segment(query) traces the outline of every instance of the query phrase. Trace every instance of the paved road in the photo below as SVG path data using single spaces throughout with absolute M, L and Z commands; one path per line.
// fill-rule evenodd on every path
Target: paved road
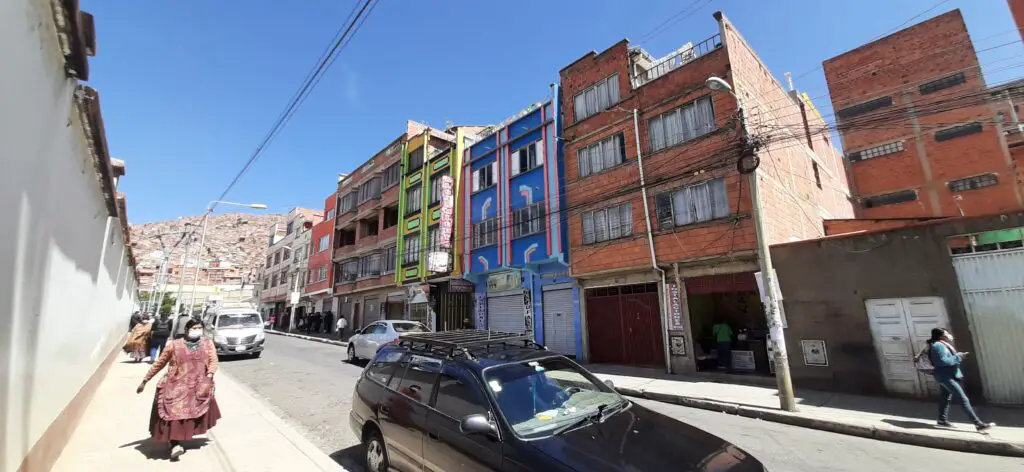
M 828 471 L 961 472 L 965 471 L 1006 472 L 1024 470 L 1024 459 L 969 454 L 916 447 L 824 432 L 684 407 L 640 400 L 641 404 L 709 431 L 734 443 L 756 456 L 774 472 L 815 472 Z M 243 359 L 222 361 L 222 369 L 255 391 L 321 449 L 351 471 L 360 471 L 361 451 L 356 447 L 358 440 L 349 429 L 347 422 L 353 385 L 362 368 L 342 362 L 345 354 L 341 347 L 280 336 L 270 335 L 267 348 L 260 360 Z

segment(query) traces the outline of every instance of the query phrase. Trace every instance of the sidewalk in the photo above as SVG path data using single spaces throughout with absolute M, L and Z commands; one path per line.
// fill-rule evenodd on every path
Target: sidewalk
M 976 407 L 982 419 L 998 423 L 989 436 L 977 433 L 970 423 L 966 423 L 962 410 L 955 403 L 951 408 L 951 420 L 958 425 L 954 430 L 935 428 L 936 403 L 805 390 L 797 390 L 798 412 L 792 413 L 780 410 L 775 387 L 717 383 L 706 378 L 672 375 L 653 369 L 591 364 L 588 368 L 603 380 L 611 380 L 618 391 L 624 395 L 716 411 L 769 421 L 880 440 L 941 449 L 996 455 L 1024 457 L 1024 410 L 986 406 Z
M 151 381 L 141 395 L 134 392 L 150 364 L 132 364 L 125 355 L 120 355 L 103 380 L 85 414 L 53 468 L 52 472 L 75 472 L 87 470 L 220 472 L 225 471 L 241 471 L 340 472 L 345 470 L 275 415 L 243 386 L 229 377 L 222 371 L 217 374 L 216 395 L 222 416 L 217 425 L 206 435 L 185 443 L 187 451 L 177 464 L 170 462 L 165 448 L 148 441 L 148 421 L 158 376 Z
M 337 334 L 313 333 L 291 333 L 270 329 L 266 329 L 267 333 L 284 336 L 297 338 L 301 339 L 346 347 L 348 346 L 348 342 L 337 340 Z

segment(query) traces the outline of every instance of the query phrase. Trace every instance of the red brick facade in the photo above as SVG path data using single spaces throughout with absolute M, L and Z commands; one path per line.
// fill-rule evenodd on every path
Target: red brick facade
M 1008 0 L 1008 4 L 1014 21 L 1022 40 L 1024 40 L 1024 0 Z
M 333 238 L 336 213 L 337 193 L 332 193 L 324 201 L 324 220 L 313 227 L 311 237 L 306 286 L 303 291 L 308 294 L 323 291 L 332 287 L 333 283 Z M 320 241 L 323 237 L 327 237 L 326 249 L 321 251 Z M 322 279 L 320 278 L 322 267 L 325 267 L 326 277 Z
M 859 200 L 858 216 L 868 218 L 927 217 L 982 214 L 1019 208 L 1024 202 L 999 126 L 995 124 L 994 100 L 988 95 L 977 57 L 960 11 L 954 10 L 823 62 L 847 160 L 852 191 Z M 881 104 L 888 99 L 892 103 L 852 116 L 851 107 L 873 102 Z M 906 191 L 909 200 L 897 203 L 878 201 L 875 197 Z M 964 190 L 961 179 L 977 178 L 996 185 Z M 976 126 L 977 131 L 950 137 L 949 132 L 956 126 Z M 876 155 L 883 145 L 894 152 Z M 948 80 L 947 86 L 940 86 L 939 79 Z

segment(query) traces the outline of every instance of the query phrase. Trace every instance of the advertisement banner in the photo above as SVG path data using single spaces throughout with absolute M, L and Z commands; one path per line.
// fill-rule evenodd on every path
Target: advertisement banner
M 439 233 L 439 248 L 445 250 L 451 249 L 452 245 L 452 235 L 454 223 L 454 180 L 451 175 L 446 175 L 441 178 L 441 212 Z M 447 259 L 444 264 L 447 266 Z
M 679 286 L 673 283 L 667 284 L 669 294 L 670 302 L 669 325 L 669 330 L 677 330 L 681 331 L 686 329 L 681 308 L 680 293 Z

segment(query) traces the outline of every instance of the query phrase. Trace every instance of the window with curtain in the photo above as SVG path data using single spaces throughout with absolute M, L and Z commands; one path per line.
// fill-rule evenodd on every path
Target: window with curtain
M 430 197 L 431 205 L 435 204 L 441 201 L 442 193 L 442 177 L 449 175 L 450 171 L 446 169 L 446 170 L 432 176 L 431 179 L 431 193 Z
M 624 135 L 619 133 L 591 144 L 578 150 L 579 176 L 583 177 L 603 171 L 616 166 L 624 162 L 625 158 L 625 148 Z
M 388 167 L 383 173 L 383 177 L 382 188 L 387 189 L 393 186 L 398 183 L 400 176 L 400 163 L 395 163 Z
M 408 169 L 406 174 L 410 174 L 422 168 L 424 163 L 425 146 L 421 146 L 415 150 L 410 152 L 408 156 Z
M 656 151 L 688 141 L 704 135 L 716 129 L 712 104 L 710 97 L 704 97 L 684 106 L 668 112 L 649 120 L 648 127 L 651 150 Z
M 393 273 L 395 271 L 396 261 L 396 246 L 392 245 L 384 249 L 382 253 L 382 273 L 385 274 Z
M 578 122 L 606 109 L 619 102 L 619 89 L 618 74 L 614 74 L 606 78 L 585 89 L 574 97 L 574 113 L 575 121 Z
M 682 226 L 725 217 L 730 214 L 728 199 L 723 178 L 718 178 L 691 185 L 655 196 L 656 206 L 656 212 L 661 229 L 667 229 L 678 226 Z
M 419 233 L 404 237 L 403 264 L 404 265 L 419 263 L 421 246 Z
M 408 189 L 406 196 L 406 215 L 420 211 L 422 206 L 422 199 L 421 186 L 417 184 L 416 186 Z
M 625 203 L 602 209 L 584 213 L 582 217 L 583 244 L 591 244 L 625 237 L 632 234 L 632 207 L 630 202 Z

